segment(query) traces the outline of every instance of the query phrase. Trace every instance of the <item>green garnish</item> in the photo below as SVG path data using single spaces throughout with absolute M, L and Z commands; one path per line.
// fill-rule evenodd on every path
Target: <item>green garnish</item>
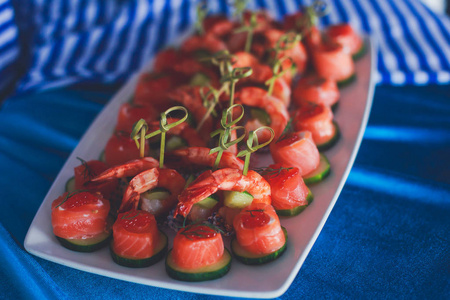
M 196 17 L 195 27 L 200 35 L 204 35 L 204 31 L 203 22 L 207 15 L 208 11 L 207 5 L 206 1 L 202 1 L 197 5 L 196 9 L 197 19 Z
M 267 176 L 272 177 L 279 175 L 283 170 L 289 170 L 293 169 L 292 167 L 286 168 L 282 167 L 274 169 L 269 167 L 264 167 L 262 168 L 258 168 L 253 170 L 263 176 Z
M 267 126 L 264 126 L 250 132 L 247 140 L 246 147 L 247 149 L 240 151 L 237 155 L 237 157 L 240 157 L 245 156 L 245 160 L 244 164 L 243 175 L 247 176 L 250 161 L 250 157 L 252 153 L 263 147 L 267 146 L 273 139 L 275 134 L 273 129 L 272 128 Z M 271 138 L 263 144 L 259 144 L 258 140 L 257 133 L 260 130 L 269 130 L 271 134 Z
M 132 212 L 133 211 L 130 211 L 126 213 L 121 217 L 121 219 L 130 220 L 135 218 L 140 215 L 141 211 L 136 211 L 136 214 L 130 217 L 130 216 Z
M 284 56 L 280 57 L 280 53 L 282 53 L 287 50 L 291 49 L 297 43 L 301 40 L 301 36 L 293 32 L 288 32 L 280 37 L 275 46 L 271 51 L 273 53 L 273 57 L 272 68 L 273 76 L 264 83 L 268 86 L 268 94 L 272 95 L 273 90 L 276 80 L 282 76 L 289 71 L 291 72 L 295 72 L 296 68 L 295 64 L 291 57 Z M 283 71 L 282 64 L 287 59 L 291 61 L 291 67 Z
M 249 212 L 251 216 L 252 217 L 256 217 L 252 214 L 255 212 L 264 212 L 264 209 L 253 209 L 251 210 L 245 210 L 245 212 Z
M 163 168 L 164 164 L 165 140 L 166 136 L 166 132 L 172 128 L 184 122 L 188 117 L 188 112 L 186 108 L 181 106 L 175 106 L 166 110 L 165 112 L 161 113 L 160 129 L 154 131 L 149 134 L 145 135 L 142 134 L 138 135 L 138 134 L 146 125 L 148 129 L 148 126 L 145 121 L 146 120 L 141 119 L 134 125 L 132 133 L 132 139 L 134 139 L 138 148 L 141 147 L 141 152 L 143 147 L 139 145 L 137 139 L 141 139 L 141 145 L 144 139 L 148 139 L 153 137 L 161 133 L 160 150 L 160 168 Z M 185 116 L 179 120 L 175 122 L 168 124 L 167 119 L 167 115 L 171 112 L 175 111 L 180 110 L 184 112 Z
M 233 4 L 235 9 L 233 15 L 233 17 L 237 17 L 240 22 L 242 23 L 243 19 L 243 12 L 244 12 L 246 7 L 247 7 L 248 0 L 235 0 Z
M 211 61 L 212 64 L 218 66 L 220 71 L 221 76 L 225 76 L 224 75 L 232 72 L 232 61 L 233 55 L 227 50 L 221 50 L 208 57 L 204 59 L 201 60 L 206 61 Z
M 250 53 L 251 49 L 251 45 L 253 37 L 254 32 L 257 26 L 258 26 L 257 19 L 257 14 L 258 13 L 254 12 L 251 15 L 249 25 L 243 24 L 243 26 L 235 30 L 235 33 L 247 32 L 247 37 L 245 45 L 245 52 L 246 52 Z
M 242 126 L 233 126 L 241 120 L 244 114 L 244 109 L 241 104 L 236 104 L 223 111 L 221 122 L 222 128 L 218 129 L 211 133 L 211 137 L 219 135 L 219 146 L 210 150 L 209 154 L 212 154 L 218 152 L 213 168 L 213 171 L 217 169 L 221 159 L 223 152 L 227 150 L 231 146 L 236 144 L 243 140 L 245 136 L 245 128 Z M 231 140 L 231 131 L 244 129 L 244 132 L 241 136 L 236 138 L 235 140 Z M 232 118 L 233 108 L 241 107 L 241 113 L 234 121 Z
M 295 23 L 295 28 L 297 31 L 302 30 L 301 34 L 307 34 L 311 27 L 315 26 L 317 23 L 319 18 L 324 16 L 329 13 L 330 10 L 329 7 L 325 1 L 315 0 L 311 5 L 306 7 L 304 15 L 297 19 Z
M 217 115 L 215 108 L 219 101 L 220 96 L 223 91 L 222 89 L 218 90 L 213 87 L 210 85 L 207 87 L 209 92 L 205 93 L 204 90 L 205 87 L 200 89 L 200 95 L 202 99 L 202 103 L 205 108 L 207 108 L 207 111 L 199 123 L 196 128 L 198 132 L 208 117 L 212 114 L 215 116 Z
M 244 67 L 240 68 L 234 68 L 231 73 L 226 74 L 221 78 L 220 82 L 223 83 L 227 83 L 227 81 L 230 85 L 230 107 L 233 106 L 234 100 L 235 86 L 239 79 L 240 79 L 251 76 L 253 72 L 252 68 L 250 67 Z
M 142 159 L 145 155 L 145 136 L 148 129 L 148 125 L 146 121 L 143 119 L 138 120 L 133 126 L 133 129 L 130 135 L 130 138 L 134 140 L 138 149 L 140 150 L 140 156 Z M 140 143 L 139 144 L 138 139 L 140 139 Z
M 70 198 L 79 193 L 84 192 L 88 192 L 88 190 L 77 190 L 71 193 L 68 193 L 60 204 L 59 204 L 54 208 L 57 208 L 61 206 L 63 204 Z
M 224 233 L 221 229 L 214 225 L 210 223 L 205 222 L 201 222 L 199 223 L 195 222 L 186 226 L 183 223 L 183 229 L 180 233 L 190 240 L 194 240 L 190 236 L 195 236 L 201 238 L 207 238 L 208 236 L 211 232 L 200 228 L 194 228 L 197 226 L 204 226 L 209 228 L 213 230 L 217 233 Z
M 89 166 L 85 160 L 79 157 L 76 157 L 82 164 L 84 166 L 83 177 L 85 179 L 90 179 L 92 178 L 97 175 L 92 171 L 91 167 Z
M 293 118 L 290 118 L 284 129 L 282 133 L 276 142 L 277 143 L 285 139 L 293 130 L 292 124 L 293 122 Z

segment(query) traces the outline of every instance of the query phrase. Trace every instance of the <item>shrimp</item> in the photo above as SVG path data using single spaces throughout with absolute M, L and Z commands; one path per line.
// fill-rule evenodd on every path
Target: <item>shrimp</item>
M 183 189 L 185 184 L 185 180 L 177 171 L 170 169 L 162 169 L 158 168 L 159 162 L 153 158 L 149 157 L 131 161 L 125 164 L 114 167 L 107 170 L 93 179 L 91 181 L 102 181 L 133 176 L 124 193 L 121 204 L 119 209 L 119 213 L 138 208 L 142 194 L 157 187 L 160 187 L 168 191 L 168 195 L 162 199 L 152 199 L 157 201 L 145 200 L 144 209 L 156 215 L 161 215 L 168 212 L 176 203 L 176 199 Z
M 236 95 L 236 103 L 238 103 L 254 107 L 260 108 L 266 111 L 270 117 L 270 127 L 274 130 L 275 134 L 274 139 L 277 139 L 282 133 L 288 123 L 289 115 L 286 106 L 278 98 L 268 95 L 267 91 L 256 87 L 247 87 L 241 89 Z
M 118 213 L 127 211 L 131 209 L 138 209 L 139 204 L 141 201 L 141 209 L 148 211 L 155 215 L 162 215 L 169 212 L 172 207 L 177 203 L 177 199 L 185 185 L 185 180 L 178 172 L 172 169 L 165 169 L 153 168 L 137 174 L 130 182 L 123 196 L 122 202 Z M 163 199 L 147 199 L 142 194 L 157 187 L 167 190 L 169 195 Z
M 161 51 L 157 53 L 154 60 L 153 71 L 156 73 L 161 73 L 169 71 L 172 71 L 174 66 L 177 65 L 181 58 L 180 57 L 179 51 L 178 51 L 174 48 L 168 48 L 166 49 Z
M 203 107 L 202 100 L 200 94 L 200 87 L 183 86 L 176 89 L 168 95 L 169 99 L 182 105 L 192 114 L 195 121 L 198 125 L 202 121 L 204 117 L 207 113 L 207 108 Z M 204 121 L 202 126 L 199 131 L 200 136 L 204 137 L 205 141 L 209 140 L 209 135 L 212 130 L 213 126 L 213 120 L 211 116 L 208 116 Z
M 182 74 L 186 79 L 188 84 L 196 74 L 202 74 L 206 77 L 208 82 L 214 87 L 219 88 L 220 84 L 219 78 L 214 70 L 199 62 L 196 58 L 187 56 L 182 56 L 184 57 L 180 58 L 177 64 L 173 66 L 173 70 L 179 74 Z
M 184 122 L 170 129 L 167 133 L 170 136 L 177 136 L 181 137 L 185 141 L 186 141 L 189 146 L 195 146 L 202 147 L 206 146 L 206 142 L 202 138 L 195 129 L 194 129 L 186 122 Z M 156 122 L 152 122 L 149 126 L 149 131 L 154 131 L 160 129 L 160 122 L 158 121 Z M 180 120 L 176 118 L 167 118 L 167 124 L 175 123 Z
M 251 23 L 252 14 L 256 16 L 256 22 L 257 26 L 253 29 L 254 35 L 251 51 L 252 53 L 263 54 L 265 50 L 264 45 L 257 45 L 256 41 L 259 35 L 263 33 L 266 30 L 272 27 L 274 23 L 273 19 L 265 12 L 244 11 L 243 16 L 243 25 L 248 27 Z M 233 31 L 228 35 L 226 37 L 226 42 L 227 46 L 231 53 L 234 53 L 243 50 L 245 46 L 248 34 L 247 32 L 237 32 Z
M 159 166 L 159 162 L 155 159 L 151 157 L 144 157 L 144 158 L 132 160 L 124 164 L 119 165 L 108 169 L 103 172 L 91 180 L 95 182 L 97 181 L 101 181 L 114 179 L 127 177 L 134 176 L 139 173 L 146 170 L 157 167 Z
M 210 149 L 205 147 L 186 147 L 188 148 L 178 149 L 173 151 L 168 154 L 169 158 L 168 161 L 175 165 L 180 166 L 194 167 L 198 166 L 213 167 L 218 153 L 209 154 Z M 230 168 L 234 169 L 243 170 L 244 162 L 233 154 L 229 152 L 224 151 L 218 167 L 221 168 Z
M 179 202 L 176 207 L 175 216 L 179 214 L 186 217 L 194 204 L 206 198 L 220 190 L 235 191 L 243 192 L 246 191 L 253 196 L 253 203 L 262 203 L 271 204 L 271 191 L 269 183 L 260 175 L 254 171 L 250 170 L 247 175 L 243 175 L 241 170 L 236 169 L 226 168 L 215 171 L 208 176 L 204 176 L 202 180 L 195 182 L 184 190 L 179 197 Z
M 188 83 L 187 76 L 170 70 L 162 73 L 145 73 L 139 76 L 134 93 L 133 103 L 136 105 L 140 105 L 153 106 L 158 112 L 163 111 L 169 108 L 169 104 L 166 95 L 168 91 L 182 84 Z
M 230 34 L 234 28 L 235 24 L 231 21 L 225 16 L 220 15 L 217 15 L 213 16 L 209 16 L 203 20 L 203 26 L 205 30 L 207 35 L 211 34 L 219 38 L 226 36 Z
M 184 52 L 170 48 L 158 53 L 155 58 L 154 67 L 154 73 L 161 77 L 167 77 L 166 80 L 157 80 L 166 85 L 170 82 L 170 89 L 183 84 L 189 84 L 193 76 L 199 73 L 204 74 L 208 79 L 211 84 L 215 87 L 219 87 L 220 85 L 219 78 L 213 69 L 202 63 L 194 56 Z M 153 91 L 144 88 L 147 97 Z M 144 82 L 142 84 L 138 83 L 138 87 L 148 84 Z M 155 89 L 161 90 L 160 85 Z M 167 96 L 165 92 L 163 96 Z
M 239 52 L 234 54 L 234 67 L 251 67 L 253 71 L 252 75 L 247 78 L 241 79 L 238 84 L 241 86 L 245 86 L 249 84 L 257 84 L 258 86 L 265 87 L 265 82 L 273 76 L 272 69 L 267 65 L 261 64 L 257 58 L 250 53 L 246 52 Z M 291 97 L 291 89 L 289 85 L 283 77 L 278 77 L 275 81 L 272 94 L 275 97 L 281 100 L 287 108 L 289 106 Z
M 206 34 L 202 35 L 194 35 L 189 38 L 181 45 L 181 49 L 183 52 L 190 53 L 200 50 L 205 50 L 210 53 L 215 53 L 226 49 L 227 48 L 224 42 L 219 39 L 213 34 Z

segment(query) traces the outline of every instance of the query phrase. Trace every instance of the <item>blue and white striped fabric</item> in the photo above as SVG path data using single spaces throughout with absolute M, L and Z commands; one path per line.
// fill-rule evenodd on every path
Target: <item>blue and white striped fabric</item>
M 16 21 L 21 35 L 21 63 L 28 62 L 28 67 L 17 87 L 18 93 L 66 85 L 78 82 L 116 82 L 123 81 L 146 64 L 157 50 L 173 42 L 194 24 L 196 1 L 184 0 L 138 1 L 70 0 L 13 0 L 17 15 Z M 450 21 L 448 17 L 435 15 L 417 0 L 330 0 L 331 13 L 321 20 L 320 26 L 342 22 L 348 22 L 358 31 L 372 35 L 379 43 L 378 79 L 378 83 L 398 85 L 409 84 L 450 83 Z M 4 74 L 14 58 L 18 64 L 17 31 L 12 18 L 14 14 L 9 0 L 0 0 L 0 89 L 7 80 Z M 248 5 L 250 9 L 265 8 L 277 18 L 297 10 L 300 5 L 309 5 L 313 1 L 289 0 L 252 0 Z M 226 0 L 207 1 L 210 13 L 223 13 L 231 15 L 232 11 Z
M 0 0 L 0 99 L 3 90 L 19 75 L 16 68 L 15 70 L 15 62 L 19 56 L 20 46 L 19 48 L 18 29 L 14 20 L 15 16 L 13 6 L 9 0 Z

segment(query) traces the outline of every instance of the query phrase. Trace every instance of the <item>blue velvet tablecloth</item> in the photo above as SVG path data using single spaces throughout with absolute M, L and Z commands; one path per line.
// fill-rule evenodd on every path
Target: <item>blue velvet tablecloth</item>
M 450 86 L 400 87 L 377 86 L 375 92 L 373 106 L 368 126 L 352 171 L 330 216 L 310 253 L 291 286 L 281 299 L 305 298 L 310 299 L 330 298 L 411 299 L 449 299 L 450 293 Z M 174 291 L 125 282 L 80 271 L 47 261 L 29 254 L 23 248 L 24 238 L 34 216 L 52 182 L 70 153 L 93 119 L 117 88 L 116 86 L 80 86 L 67 89 L 58 89 L 7 99 L 0 111 L 0 298 L 13 299 L 177 299 L 212 299 L 217 297 Z
M 331 12 L 319 21 L 321 26 L 347 21 L 358 31 L 371 35 L 379 46 L 376 79 L 378 83 L 405 86 L 399 87 L 380 85 L 376 87 L 370 120 L 353 168 L 339 198 L 322 231 L 291 286 L 280 299 L 321 299 L 325 298 L 354 299 L 450 299 L 450 85 L 450 18 L 432 12 L 418 0 L 330 0 Z M 32 220 L 57 174 L 94 118 L 126 79 L 148 62 L 157 50 L 177 40 L 194 22 L 196 0 L 160 1 L 114 1 L 0 0 L 0 101 L 7 99 L 0 105 L 0 299 L 216 299 L 216 297 L 169 290 L 121 281 L 76 270 L 35 257 L 24 250 L 24 239 Z M 295 11 L 309 0 L 249 0 L 251 8 L 266 8 L 276 17 Z M 211 11 L 232 14 L 226 0 L 207 1 Z

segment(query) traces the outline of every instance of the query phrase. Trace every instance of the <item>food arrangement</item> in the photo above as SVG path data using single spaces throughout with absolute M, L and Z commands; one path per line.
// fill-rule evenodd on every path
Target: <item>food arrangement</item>
M 311 203 L 313 196 L 307 185 L 320 183 L 332 169 L 325 155 L 318 151 L 331 148 L 339 140 L 339 125 L 333 121 L 333 108 L 338 110 L 339 89 L 356 78 L 352 56 L 358 56 L 365 50 L 362 41 L 347 25 L 339 25 L 321 33 L 313 24 L 318 13 L 313 6 L 278 23 L 264 13 L 243 11 L 235 22 L 220 16 L 210 16 L 200 20 L 197 33 L 185 41 L 179 49 L 166 49 L 156 56 L 153 72 L 140 75 L 132 101 L 121 106 L 115 130 L 99 160 L 82 161 L 74 171 L 74 178 L 68 181 L 65 192 L 52 204 L 52 222 L 54 233 L 63 246 L 73 250 L 91 252 L 109 243 L 114 262 L 127 267 L 147 267 L 166 256 L 166 273 L 177 280 L 193 281 L 213 279 L 223 276 L 228 272 L 232 258 L 224 244 L 222 236 L 232 235 L 231 250 L 234 258 L 246 264 L 267 263 L 279 257 L 286 248 L 289 232 L 283 229 L 281 216 L 296 217 Z M 251 157 L 256 150 L 271 154 L 274 163 L 258 169 L 252 168 Z M 162 226 L 179 227 L 169 254 L 167 236 L 160 230 Z

